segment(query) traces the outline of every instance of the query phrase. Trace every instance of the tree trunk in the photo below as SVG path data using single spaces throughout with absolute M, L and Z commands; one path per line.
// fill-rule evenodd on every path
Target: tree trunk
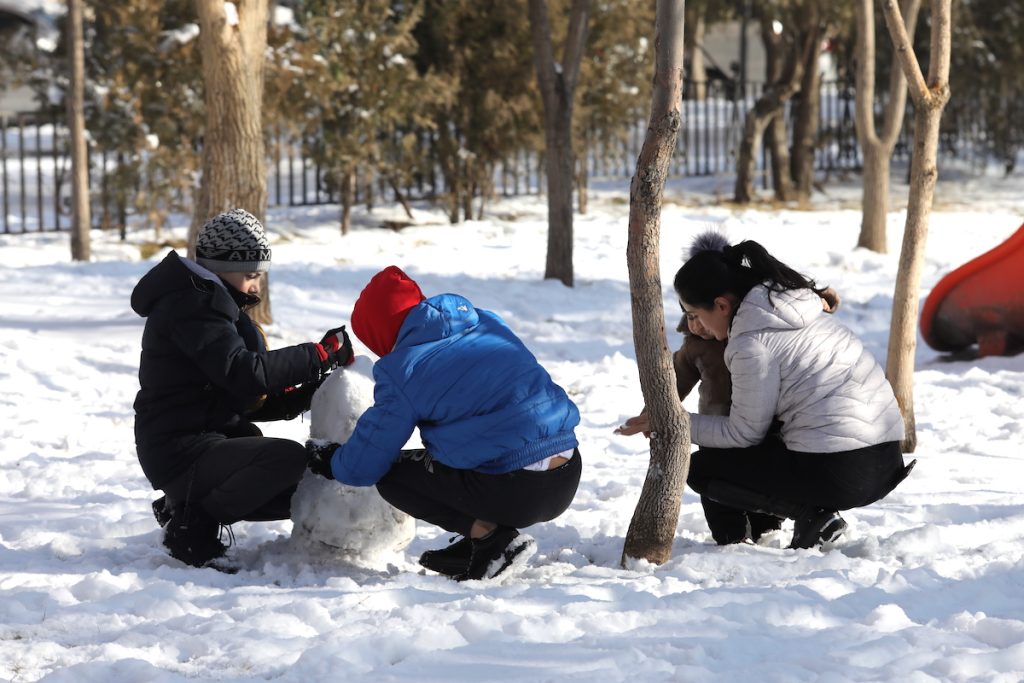
M 890 175 L 890 151 L 884 149 L 883 145 L 867 144 L 862 146 L 863 169 L 862 223 L 857 246 L 879 253 L 887 253 L 887 233 L 886 229 Z
M 667 342 L 659 261 L 660 239 L 660 217 L 664 188 L 680 125 L 683 78 L 683 39 L 685 0 L 658 0 L 655 43 L 656 60 L 650 123 L 631 183 L 627 252 L 632 305 L 633 333 L 641 387 L 652 430 L 650 442 L 651 454 L 647 476 L 626 536 L 621 561 L 624 567 L 632 557 L 660 564 L 670 559 L 689 462 L 689 419 L 678 397 L 671 354 Z
M 348 169 L 343 173 L 341 182 L 340 195 L 341 204 L 340 221 L 341 236 L 345 236 L 349 234 L 351 226 L 351 210 L 354 204 L 355 198 L 355 188 L 356 180 L 354 170 Z
M 773 187 L 775 199 L 780 202 L 788 201 L 792 198 L 791 163 L 787 136 L 785 110 L 783 106 L 770 120 L 766 131 L 768 148 L 770 153 Z
M 693 100 L 704 101 L 707 96 L 707 77 L 705 65 L 703 47 L 706 25 L 704 12 L 706 8 L 702 2 L 691 6 L 685 25 L 688 36 L 685 42 L 689 66 L 689 72 L 687 76 L 692 86 L 691 96 Z
M 800 89 L 801 94 L 794 119 L 793 132 L 793 150 L 790 169 L 796 198 L 803 202 L 809 201 L 813 189 L 815 152 L 817 147 L 818 125 L 820 102 L 820 73 L 819 64 L 824 27 L 822 23 L 820 8 L 817 2 L 813 2 L 803 17 L 802 40 L 811 47 L 807 52 Z
M 70 71 L 69 89 L 67 95 L 67 112 L 70 135 L 72 175 L 71 179 L 72 201 L 71 258 L 76 261 L 89 261 L 91 254 L 90 227 L 91 223 L 88 177 L 89 162 L 84 120 L 84 60 L 82 0 L 68 0 L 68 23 L 67 27 Z
M 928 82 L 924 79 L 899 9 L 894 0 L 883 2 L 886 23 L 914 102 L 914 131 L 911 181 L 906 222 L 895 289 L 886 368 L 886 375 L 892 385 L 906 424 L 906 434 L 903 446 L 904 452 L 913 452 L 916 447 L 916 424 L 913 401 L 913 375 L 920 287 L 930 215 L 937 178 L 937 152 L 942 112 L 949 98 L 949 76 L 951 32 L 950 0 L 931 0 L 931 32 Z
M 547 163 L 548 211 L 549 229 L 545 279 L 557 279 L 567 286 L 573 286 L 573 214 L 572 197 L 574 164 L 572 146 L 572 120 L 573 100 L 583 51 L 586 39 L 590 0 L 573 0 L 567 37 L 561 63 L 555 62 L 551 32 L 545 0 L 529 0 L 529 13 L 535 65 L 544 107 L 545 151 Z
M 893 64 L 890 75 L 889 97 L 885 106 L 882 133 L 877 133 L 875 125 L 875 27 L 872 0 L 857 0 L 856 82 L 855 97 L 855 124 L 864 162 L 863 174 L 862 223 L 857 245 L 879 253 L 887 253 L 887 221 L 891 158 L 904 117 L 906 98 L 906 78 L 902 69 Z M 902 0 L 901 13 L 905 20 L 904 26 L 908 36 L 913 36 L 921 0 Z
M 808 48 L 806 41 L 799 55 L 796 47 L 784 52 L 782 40 L 776 33 L 774 27 L 774 16 L 759 4 L 755 9 L 758 11 L 766 57 L 766 87 L 761 96 L 747 114 L 737 156 L 737 174 L 734 190 L 734 200 L 738 203 L 749 203 L 755 198 L 754 181 L 757 157 L 766 128 L 776 116 L 781 116 L 787 101 L 799 90 L 804 67 L 808 60 L 804 56 Z M 777 197 L 786 190 L 781 172 L 773 173 Z M 773 168 L 778 168 L 780 164 L 779 158 L 773 153 Z M 785 155 L 785 174 L 789 173 L 788 150 Z M 775 139 L 783 137 L 779 134 L 773 134 Z
M 229 18 L 224 0 L 194 0 L 200 27 L 200 45 L 205 96 L 205 129 L 202 148 L 202 176 L 189 236 L 189 255 L 194 256 L 198 231 L 205 221 L 218 213 L 238 207 L 246 209 L 264 222 L 266 207 L 266 166 L 261 113 L 268 13 L 267 0 L 240 0 L 236 3 L 237 23 L 233 13 Z M 269 285 L 263 292 L 263 301 L 252 312 L 252 318 L 260 323 L 272 323 Z

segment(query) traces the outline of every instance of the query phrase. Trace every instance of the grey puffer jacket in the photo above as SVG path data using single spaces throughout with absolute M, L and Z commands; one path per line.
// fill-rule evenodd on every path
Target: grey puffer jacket
M 781 436 L 788 449 L 801 452 L 840 452 L 903 439 L 904 425 L 894 394 L 880 366 L 851 331 L 823 311 L 820 296 L 808 289 L 777 293 L 762 285 L 753 288 L 741 303 L 732 323 L 724 357 L 732 378 L 732 404 L 729 416 L 690 414 L 693 443 L 709 447 L 747 447 L 761 443 L 775 417 L 782 421 Z

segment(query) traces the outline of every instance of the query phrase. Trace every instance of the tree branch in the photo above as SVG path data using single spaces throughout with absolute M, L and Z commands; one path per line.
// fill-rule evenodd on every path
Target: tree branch
M 914 53 L 912 42 L 908 34 L 900 9 L 894 0 L 885 0 L 882 4 L 885 21 L 894 45 L 896 54 L 906 78 L 911 96 L 916 105 L 923 106 L 927 104 L 930 98 L 929 90 L 922 73 L 917 59 Z

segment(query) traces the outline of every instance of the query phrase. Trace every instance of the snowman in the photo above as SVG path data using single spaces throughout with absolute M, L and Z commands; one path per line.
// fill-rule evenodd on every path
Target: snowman
M 415 520 L 387 503 L 378 493 L 375 487 L 353 487 L 306 472 L 292 499 L 293 542 L 313 553 L 334 553 L 352 561 L 371 561 L 378 557 L 402 551 L 415 536 Z M 312 399 L 310 411 L 310 438 L 345 443 L 350 437 L 360 416 L 373 402 L 372 361 L 360 355 L 353 364 L 332 373 L 317 390 Z

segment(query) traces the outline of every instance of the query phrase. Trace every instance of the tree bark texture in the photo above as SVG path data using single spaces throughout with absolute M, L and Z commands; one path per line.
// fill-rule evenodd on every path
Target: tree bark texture
M 573 188 L 574 166 L 572 146 L 572 120 L 573 100 L 583 51 L 585 46 L 590 5 L 590 0 L 573 0 L 568 31 L 561 62 L 555 62 L 551 31 L 545 0 L 529 0 L 529 14 L 535 66 L 544 107 L 545 151 L 547 163 L 548 211 L 549 227 L 545 279 L 557 279 L 567 286 L 573 286 Z
M 72 202 L 71 255 L 74 261 L 89 261 L 91 254 L 90 227 L 91 221 L 88 175 L 89 162 L 84 119 L 84 60 L 82 0 L 68 0 L 68 22 L 67 26 L 70 69 L 70 79 L 67 97 L 67 113 L 70 136 L 72 173 L 71 178 Z
M 625 539 L 622 560 L 624 567 L 630 558 L 643 559 L 660 565 L 670 559 L 689 462 L 689 418 L 678 398 L 671 354 L 667 341 L 659 260 L 660 236 L 660 216 L 665 182 L 682 119 L 684 0 L 658 0 L 655 45 L 655 70 L 650 123 L 631 183 L 627 252 L 632 307 L 633 333 L 641 388 L 651 425 L 650 460 L 647 476 Z
M 920 287 L 930 215 L 938 175 L 937 152 L 942 112 L 950 96 L 949 79 L 951 32 L 951 0 L 931 0 L 931 24 L 929 74 L 926 82 L 913 51 L 907 29 L 895 0 L 886 0 L 883 5 L 886 23 L 913 99 L 915 112 L 911 180 L 906 221 L 895 288 L 886 369 L 886 375 L 892 385 L 906 424 L 906 435 L 903 445 L 904 452 L 913 452 L 916 447 L 916 425 L 913 400 L 913 376 Z
M 205 96 L 205 127 L 202 149 L 202 176 L 189 236 L 189 254 L 194 255 L 198 230 L 211 216 L 236 207 L 245 209 L 264 221 L 266 207 L 266 163 L 262 123 L 263 80 L 268 14 L 267 0 L 238 0 L 230 17 L 223 0 L 194 0 L 200 27 L 199 39 Z M 262 323 L 271 323 L 268 285 L 263 292 L 263 302 L 253 311 L 252 318 Z
M 887 222 L 891 159 L 904 116 L 906 101 L 906 79 L 902 68 L 892 68 L 890 73 L 889 96 L 883 113 L 882 132 L 877 132 L 875 122 L 875 91 L 876 55 L 875 26 L 872 0 L 857 0 L 856 83 L 855 123 L 864 161 L 862 207 L 862 223 L 857 245 L 878 253 L 888 253 L 886 222 Z M 902 0 L 901 10 L 907 35 L 913 37 L 921 0 Z

